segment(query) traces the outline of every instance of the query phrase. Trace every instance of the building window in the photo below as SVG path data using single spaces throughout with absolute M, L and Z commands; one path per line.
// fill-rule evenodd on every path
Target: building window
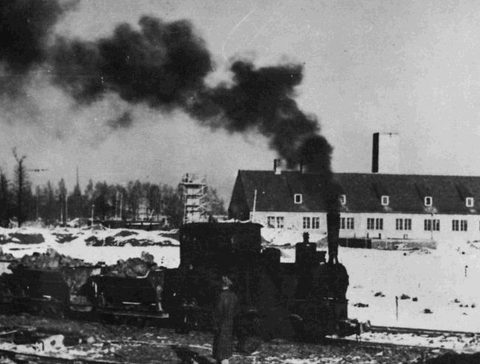
M 381 196 L 381 202 L 382 206 L 388 206 L 389 204 L 389 196 L 385 195 Z
M 339 202 L 340 200 L 341 205 L 346 205 L 347 199 L 346 201 L 346 196 L 345 194 L 341 194 L 339 197 Z
M 294 203 L 297 204 L 301 204 L 302 202 L 302 194 L 294 194 Z
M 383 230 L 383 218 L 367 218 L 367 229 L 370 230 Z
M 427 231 L 440 231 L 440 220 L 436 219 L 425 219 L 424 222 L 424 230 Z
M 410 218 L 406 218 L 405 220 L 404 218 L 404 230 L 410 230 L 408 231 L 412 230 L 412 220 Z
M 432 200 L 433 200 L 431 196 L 426 196 L 424 199 L 424 205 L 427 207 L 431 207 L 432 205 Z
M 340 228 L 342 229 L 346 229 L 353 230 L 354 228 L 354 219 L 353 217 L 349 217 L 345 218 L 346 217 L 342 217 L 340 220 Z
M 273 216 L 268 216 L 267 219 L 267 226 L 270 228 L 274 228 L 275 226 L 275 217 Z
M 466 207 L 473 207 L 474 205 L 474 198 L 472 197 L 467 197 L 466 200 Z
M 410 218 L 404 218 L 406 219 L 398 218 L 400 219 L 396 219 L 396 230 L 411 230 L 411 228 L 412 222 Z
M 282 216 L 277 216 L 276 218 L 277 226 L 275 227 L 280 228 L 284 228 L 284 217 Z
M 373 218 L 367 218 L 367 229 L 369 230 L 373 230 L 375 227 L 375 219 Z
M 303 217 L 303 229 L 310 229 L 310 220 L 311 222 L 310 217 Z
M 459 220 L 452 220 L 452 231 L 459 231 Z
M 313 217 L 312 220 L 312 229 L 319 229 L 320 227 L 320 218 L 318 217 Z
M 452 231 L 467 231 L 468 229 L 468 225 L 467 220 L 452 220 Z
M 396 230 L 403 230 L 403 219 L 396 219 Z
M 346 220 L 346 228 L 352 230 L 354 229 L 354 218 L 352 217 L 348 217 Z

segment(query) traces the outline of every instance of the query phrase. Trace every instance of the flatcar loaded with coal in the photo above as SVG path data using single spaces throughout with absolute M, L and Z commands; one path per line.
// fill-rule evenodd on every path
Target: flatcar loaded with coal
M 178 268 L 170 269 L 153 266 L 140 276 L 112 276 L 106 267 L 86 267 L 34 269 L 17 264 L 12 273 L 4 273 L 0 279 L 0 303 L 23 310 L 28 310 L 43 314 L 62 314 L 92 319 L 125 318 L 147 321 L 158 320 L 164 323 L 166 319 L 179 330 L 206 329 L 210 327 L 214 304 L 220 289 L 221 277 L 225 275 L 231 278 L 241 306 L 235 324 L 238 337 L 242 339 L 254 337 L 270 338 L 281 337 L 314 340 L 333 334 L 341 335 L 352 334 L 358 330 L 358 323 L 348 319 L 348 303 L 346 298 L 348 275 L 345 267 L 336 261 L 336 248 L 338 244 L 339 214 L 328 214 L 329 261 L 325 260 L 326 252 L 317 251 L 317 245 L 308 241 L 308 234 L 304 234 L 303 241 L 295 245 L 295 263 L 281 263 L 281 250 L 270 247 L 262 249 L 260 229 L 261 225 L 253 223 L 195 223 L 183 225 L 179 232 L 180 242 L 180 264 Z

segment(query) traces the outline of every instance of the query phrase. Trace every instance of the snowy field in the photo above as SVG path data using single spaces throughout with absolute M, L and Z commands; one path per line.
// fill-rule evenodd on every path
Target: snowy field
M 445 329 L 463 331 L 480 331 L 480 246 L 465 242 L 438 242 L 438 250 L 390 251 L 344 248 L 340 248 L 339 259 L 347 268 L 350 278 L 348 297 L 350 303 L 349 316 L 364 321 L 368 320 L 374 325 L 385 325 L 435 329 Z M 15 232 L 26 234 L 41 234 L 45 241 L 39 244 L 21 244 L 17 242 L 10 242 L 0 245 L 4 253 L 10 253 L 18 258 L 35 251 L 44 252 L 50 247 L 61 253 L 93 263 L 103 261 L 108 264 L 115 264 L 117 260 L 140 256 L 142 252 L 146 251 L 153 255 L 157 264 L 172 268 L 179 265 L 179 255 L 178 242 L 170 235 L 157 231 L 136 231 L 135 239 L 153 244 L 148 246 L 133 246 L 127 243 L 124 247 L 112 246 L 88 246 L 86 240 L 93 236 L 102 241 L 116 235 L 117 240 L 133 238 L 130 236 L 122 237 L 117 234 L 126 229 L 114 229 L 98 230 L 65 228 L 49 229 L 28 227 L 20 229 L 0 229 L 0 236 Z M 291 233 L 282 237 L 270 233 L 263 234 L 265 238 L 277 244 L 301 242 L 301 232 Z M 282 261 L 294 261 L 294 249 L 290 247 L 282 247 Z M 72 241 L 61 243 L 57 242 L 58 236 L 72 234 Z M 312 241 L 323 240 L 324 236 L 312 237 Z M 395 298 L 398 297 L 398 317 Z
M 0 236 L 6 236 L 10 233 L 31 234 L 42 234 L 44 242 L 37 244 L 24 244 L 9 242 L 0 246 L 4 253 L 9 253 L 18 258 L 34 252 L 45 252 L 49 247 L 62 254 L 82 259 L 90 263 L 96 263 L 102 261 L 109 265 L 114 264 L 120 259 L 125 260 L 132 257 L 140 257 L 142 252 L 146 251 L 154 256 L 155 261 L 158 265 L 173 268 L 179 265 L 179 242 L 172 237 L 168 232 L 119 229 L 100 229 L 96 230 L 72 228 L 62 228 L 50 229 L 29 227 L 17 229 L 0 229 Z M 109 237 L 114 237 L 117 242 L 127 241 L 133 239 L 140 242 L 149 242 L 150 246 L 133 246 L 127 242 L 125 246 L 89 246 L 86 241 L 93 236 L 100 241 L 104 241 Z M 73 241 L 58 243 L 58 237 L 72 235 Z M 134 234 L 123 237 L 118 235 L 128 230 Z

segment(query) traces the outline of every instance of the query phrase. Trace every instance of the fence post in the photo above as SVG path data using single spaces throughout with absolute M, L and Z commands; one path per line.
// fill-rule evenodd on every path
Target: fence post
M 398 302 L 398 296 L 395 296 L 395 300 L 396 312 L 396 320 L 398 323 L 398 313 L 399 309 Z

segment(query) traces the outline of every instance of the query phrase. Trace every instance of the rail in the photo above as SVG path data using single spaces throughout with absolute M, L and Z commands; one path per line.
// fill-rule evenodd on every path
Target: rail
M 381 333 L 404 334 L 410 334 L 430 336 L 440 336 L 444 335 L 449 336 L 458 336 L 463 335 L 469 337 L 480 336 L 480 332 L 459 331 L 449 330 L 428 329 L 418 328 L 399 327 L 389 326 L 383 326 L 371 325 L 367 331 Z

